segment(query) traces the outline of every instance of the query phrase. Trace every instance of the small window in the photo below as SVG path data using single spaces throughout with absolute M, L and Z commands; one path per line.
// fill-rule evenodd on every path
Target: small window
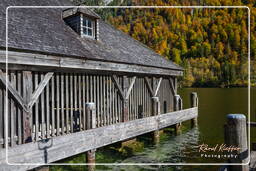
M 86 36 L 94 38 L 94 34 L 95 30 L 94 32 L 95 26 L 94 21 L 84 16 L 83 19 L 82 32 L 84 36 Z

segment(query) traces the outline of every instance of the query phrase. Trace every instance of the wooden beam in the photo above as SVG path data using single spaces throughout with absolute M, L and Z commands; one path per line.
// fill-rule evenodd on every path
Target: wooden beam
M 4 90 L 7 86 L 8 91 L 12 97 L 13 99 L 14 100 L 15 100 L 24 111 L 28 111 L 28 109 L 27 105 L 22 97 L 18 92 L 19 91 L 15 90 L 9 81 L 5 79 L 5 75 L 1 69 L 0 71 L 0 82 L 2 83 Z
M 183 110 L 159 115 L 116 124 L 111 125 L 88 130 L 62 136 L 55 137 L 51 138 L 52 146 L 47 149 L 47 158 L 49 163 L 53 162 L 87 151 L 131 138 L 166 127 L 197 117 L 198 111 L 198 107 Z M 44 150 L 38 149 L 39 145 L 44 145 L 42 141 L 31 143 L 16 146 L 8 149 L 8 161 L 11 163 L 40 163 L 44 164 L 45 158 Z M 31 169 L 39 165 L 29 165 L 23 166 L 19 165 L 16 170 L 22 170 L 18 167 L 26 167 L 26 169 Z M 1 152 L 6 150 L 2 150 L 0 153 L 0 162 L 5 161 L 5 155 Z M 3 170 L 5 170 L 5 166 L 3 166 Z
M 31 108 L 32 108 L 35 103 L 42 92 L 47 84 L 48 84 L 49 81 L 52 77 L 54 73 L 52 72 L 47 73 L 44 77 L 44 78 L 36 89 L 33 93 L 29 103 L 28 102 L 28 107 Z
M 132 79 L 132 80 L 126 94 L 126 99 L 129 99 L 129 96 L 135 82 L 136 78 L 136 77 L 135 75 Z
M 147 77 L 145 77 L 145 82 L 151 96 L 153 97 L 154 96 L 154 92 L 149 82 L 149 78 Z
M 123 104 L 122 102 L 123 106 L 122 108 L 123 110 L 123 116 L 122 120 L 123 122 L 127 122 L 128 120 L 128 114 L 129 102 L 127 98 L 126 98 L 124 99 L 123 100 Z M 126 97 L 129 85 L 127 76 L 123 76 L 123 93 L 125 97 Z
M 14 69 L 30 70 L 41 71 L 45 71 L 50 72 L 55 70 L 58 71 L 62 70 L 63 71 L 77 70 L 88 71 L 104 71 L 104 73 L 109 72 L 119 72 L 129 73 L 158 75 L 179 76 L 183 76 L 183 70 L 177 70 L 165 68 L 160 68 L 148 66 L 137 65 L 112 62 L 102 61 L 89 60 L 84 58 L 66 57 L 61 56 L 47 55 L 32 53 L 19 52 L 9 51 L 8 54 L 8 67 Z M 2 65 L 4 68 L 6 63 L 5 57 L 6 58 L 6 51 L 0 51 L 0 63 L 5 65 Z
M 162 80 L 162 77 L 160 77 L 157 83 L 156 89 L 154 91 L 154 97 L 156 97 L 158 93 Z
M 23 143 L 27 143 L 32 141 L 32 110 L 31 108 L 27 110 L 29 111 L 23 112 Z M 26 104 L 30 101 L 32 93 L 33 86 L 32 83 L 32 73 L 29 71 L 24 71 L 22 72 L 23 76 L 23 98 Z
M 169 81 L 172 93 L 174 94 L 172 95 L 176 95 L 175 89 L 174 85 L 173 80 L 172 78 L 169 78 Z
M 114 84 L 118 90 L 118 91 L 120 95 L 123 100 L 125 99 L 125 95 L 117 79 L 117 76 L 116 75 L 112 75 L 111 77 L 114 83 Z

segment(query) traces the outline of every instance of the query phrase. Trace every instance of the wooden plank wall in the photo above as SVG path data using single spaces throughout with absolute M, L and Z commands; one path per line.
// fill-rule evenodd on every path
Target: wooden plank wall
M 174 111 L 173 108 L 173 100 L 174 94 L 172 93 L 170 84 L 168 79 L 163 79 L 161 84 L 160 87 L 158 94 L 160 103 L 160 110 L 161 114 L 170 112 Z
M 38 99 L 32 107 L 32 116 L 31 120 L 32 130 L 32 140 L 36 141 L 47 138 L 64 135 L 86 130 L 87 117 L 85 107 L 85 102 L 94 102 L 96 105 L 96 126 L 99 127 L 105 126 L 121 122 L 122 116 L 123 101 L 110 75 L 95 75 L 83 73 L 54 73 L 48 83 L 43 90 Z M 144 77 L 141 76 L 136 78 L 128 100 L 128 120 L 134 120 L 140 118 L 148 117 L 152 116 L 152 97 L 146 85 Z M 9 113 L 8 118 L 8 129 L 9 145 L 14 146 L 22 143 L 23 133 L 23 110 L 8 96 Z M 160 98 L 161 108 L 161 113 L 167 113 L 172 111 L 173 103 L 173 97 L 168 79 L 163 79 L 158 94 Z M 5 102 L 5 87 L 1 85 L 0 90 L 0 148 L 3 148 L 5 135 L 4 130 L 4 114 L 6 109 L 4 104 Z M 9 71 L 9 80 L 12 85 L 20 94 L 23 98 L 23 76 L 21 71 Z M 45 72 L 32 72 L 33 92 L 37 89 L 46 74 Z M 120 85 L 123 85 L 123 76 L 117 76 L 117 80 Z M 128 76 L 129 85 L 132 81 L 132 76 Z M 148 79 L 151 85 L 153 84 L 152 77 Z

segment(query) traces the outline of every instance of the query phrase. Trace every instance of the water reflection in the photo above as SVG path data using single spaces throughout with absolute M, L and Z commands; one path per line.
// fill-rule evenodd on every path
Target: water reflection
M 180 163 L 184 162 L 189 159 L 193 158 L 196 153 L 199 140 L 199 130 L 198 128 L 194 128 L 180 135 L 176 136 L 171 136 L 167 140 L 163 141 L 160 142 L 160 144 L 147 148 L 142 152 L 136 153 L 131 157 L 120 162 L 123 163 Z M 110 167 L 111 169 L 116 170 L 134 170 L 132 171 L 141 170 L 157 170 L 162 166 L 155 166 L 141 165 L 139 166 L 116 166 Z

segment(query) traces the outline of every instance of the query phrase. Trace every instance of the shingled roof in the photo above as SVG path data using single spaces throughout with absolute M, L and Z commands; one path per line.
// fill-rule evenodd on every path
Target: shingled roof
M 109 24 L 100 19 L 99 24 L 99 41 L 94 40 L 81 37 L 66 24 L 61 17 L 63 9 L 43 8 L 10 8 L 8 14 L 8 37 L 9 35 L 8 45 L 10 48 L 48 54 L 54 54 L 54 55 L 79 57 L 96 60 L 108 61 L 131 64 L 164 68 L 179 70 L 183 70 L 181 67 L 159 55 L 151 49 L 122 32 L 116 29 Z M 40 6 L 69 6 L 73 4 L 66 0 L 46 0 L 42 1 L 34 0 L 0 0 L 0 47 L 5 47 L 5 10 L 7 6 L 29 6 L 33 5 Z

